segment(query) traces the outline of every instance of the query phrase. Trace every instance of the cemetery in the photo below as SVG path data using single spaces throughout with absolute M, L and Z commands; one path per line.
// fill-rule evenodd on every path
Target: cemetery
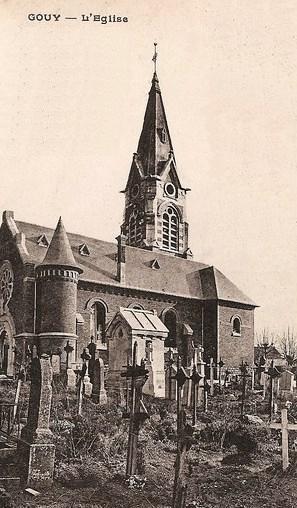
M 81 355 L 81 361 L 73 371 L 68 364 L 72 349 L 68 341 L 65 347 L 66 361 L 62 363 L 56 355 L 40 354 L 34 346 L 31 356 L 15 378 L 1 378 L 0 424 L 0 507 L 110 507 L 207 508 L 215 506 L 235 508 L 294 506 L 297 500 L 294 484 L 297 478 L 296 448 L 297 444 L 297 400 L 294 368 L 284 364 L 275 366 L 273 361 L 263 356 L 252 366 L 243 362 L 236 368 L 228 369 L 223 359 L 204 362 L 203 347 L 193 347 L 187 360 L 180 358 L 176 349 L 164 347 L 166 328 L 153 312 L 143 311 L 137 323 L 133 321 L 133 311 L 122 308 L 109 326 L 109 364 L 103 362 L 92 340 Z

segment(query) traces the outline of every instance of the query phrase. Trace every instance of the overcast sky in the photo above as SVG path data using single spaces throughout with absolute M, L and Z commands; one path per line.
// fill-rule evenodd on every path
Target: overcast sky
M 289 325 L 297 327 L 296 198 L 297 138 L 297 4 L 295 0 L 207 0 L 93 1 L 11 1 L 0 4 L 1 79 L 0 84 L 1 209 L 13 209 L 17 219 L 53 227 L 61 214 L 67 230 L 113 241 L 119 231 L 124 203 L 122 194 L 140 133 L 153 69 L 153 41 L 158 41 L 158 73 L 182 185 L 193 189 L 188 196 L 188 215 L 190 226 L 190 243 L 195 259 L 216 266 L 262 307 L 256 311 L 256 329 L 282 330 Z M 128 16 L 128 23 L 81 22 L 81 14 Z M 26 17 L 30 14 L 62 14 L 58 22 L 29 21 Z M 66 16 L 79 18 L 65 21 Z

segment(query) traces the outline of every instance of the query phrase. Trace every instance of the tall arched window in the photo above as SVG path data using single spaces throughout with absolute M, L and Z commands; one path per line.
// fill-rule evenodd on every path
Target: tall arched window
M 241 321 L 239 317 L 237 316 L 233 316 L 231 321 L 232 323 L 232 335 L 235 336 L 240 336 L 241 334 Z
M 169 331 L 167 339 L 165 341 L 165 346 L 168 347 L 176 347 L 177 345 L 177 320 L 176 315 L 174 311 L 169 309 L 165 314 L 164 319 L 164 323 L 166 327 L 167 327 Z
M 105 343 L 106 341 L 105 337 L 106 317 L 106 309 L 103 303 L 99 302 L 94 302 L 90 309 L 91 313 L 91 336 L 93 336 L 96 342 Z
M 129 219 L 128 237 L 129 243 L 130 245 L 135 246 L 140 244 L 142 239 L 142 220 L 137 212 L 138 211 L 133 211 Z
M 177 214 L 175 210 L 171 205 L 164 212 L 162 218 L 162 243 L 164 248 L 173 251 L 178 251 L 178 242 L 179 222 Z

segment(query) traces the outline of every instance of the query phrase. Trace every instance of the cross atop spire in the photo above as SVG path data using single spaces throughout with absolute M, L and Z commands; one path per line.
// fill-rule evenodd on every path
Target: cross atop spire
M 157 59 L 158 54 L 157 51 L 157 44 L 155 41 L 154 46 L 154 54 L 152 60 L 154 63 L 154 72 L 156 75 Z

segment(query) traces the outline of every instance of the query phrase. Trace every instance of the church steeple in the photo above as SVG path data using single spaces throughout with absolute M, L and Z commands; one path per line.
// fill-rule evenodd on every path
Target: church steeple
M 127 244 L 151 250 L 161 250 L 178 256 L 189 257 L 193 255 L 188 247 L 188 225 L 186 221 L 185 202 L 187 189 L 183 188 L 178 177 L 175 158 L 160 87 L 156 69 L 156 60 L 157 56 L 155 43 L 154 66 L 154 71 L 142 129 L 139 140 L 137 151 L 134 155 L 126 188 L 124 192 L 126 197 L 124 217 L 122 228 L 122 233 L 127 236 Z
M 144 120 L 143 126 L 138 145 L 137 153 L 145 175 L 157 175 L 161 173 L 164 163 L 168 160 L 170 153 L 173 153 L 173 148 L 168 127 L 165 111 L 158 79 L 156 72 L 154 72 L 146 110 Z

